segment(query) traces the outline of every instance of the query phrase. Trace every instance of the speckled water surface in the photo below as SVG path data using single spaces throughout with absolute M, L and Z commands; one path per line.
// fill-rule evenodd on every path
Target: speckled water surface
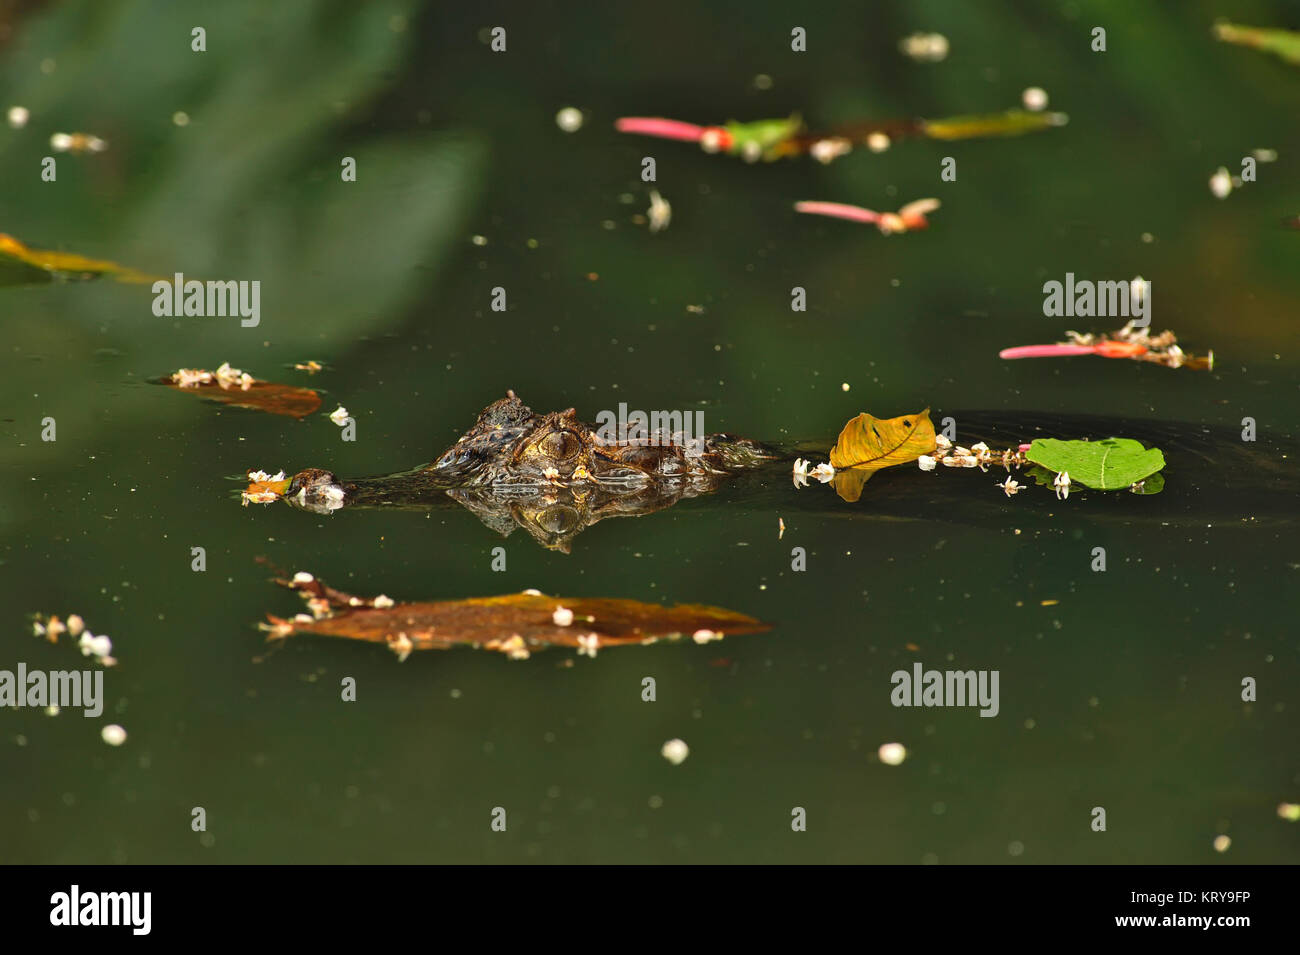
M 258 4 L 204 6 L 209 51 L 192 53 L 188 4 L 22 4 L 0 39 L 0 89 L 32 112 L 25 129 L 0 128 L 0 228 L 33 246 L 114 260 L 150 273 L 261 281 L 261 320 L 155 317 L 148 286 L 99 281 L 0 286 L 6 356 L 0 394 L 1 668 L 85 666 L 74 646 L 33 639 L 28 613 L 76 613 L 115 642 L 103 717 L 0 711 L 0 856 L 10 862 L 824 861 L 847 862 L 1297 862 L 1300 828 L 1277 817 L 1278 803 L 1298 802 L 1295 443 L 1300 233 L 1281 224 L 1300 212 L 1300 67 L 1213 40 L 1215 17 L 1287 26 L 1286 3 L 1142 5 L 905 2 L 800 11 L 809 51 L 791 53 L 788 4 L 601 5 L 571 12 L 553 4 Z M 1135 436 L 1165 448 L 1167 489 L 1158 497 L 1030 489 L 1006 499 L 993 472 L 896 469 L 875 476 L 855 506 L 776 467 L 648 516 L 599 522 L 559 554 L 518 532 L 503 540 L 462 507 L 311 514 L 282 505 L 239 507 L 243 473 L 320 467 L 354 478 L 428 463 L 510 387 L 536 410 L 701 409 L 707 428 L 780 444 L 821 461 L 849 417 L 918 412 L 1007 435 Z M 300 608 L 257 557 L 360 594 L 439 600 L 519 591 L 714 604 L 764 619 L 772 630 L 713 643 L 607 649 L 591 660 L 557 648 L 521 661 L 466 649 L 396 658 L 378 646 L 302 636 L 270 649 L 256 623 Z M 1069 125 L 1019 139 L 897 142 L 887 152 L 755 164 L 613 131 L 619 115 L 667 116 L 704 124 L 802 113 L 809 125 L 1003 110 L 1041 86 Z M 998 350 L 1122 323 L 1044 317 L 1042 285 L 1065 275 L 1152 281 L 1153 323 L 1217 362 L 1212 373 L 1093 358 L 1001 362 Z M 302 421 L 221 406 L 147 383 L 162 373 L 226 361 L 266 379 L 320 388 L 322 409 Z M 892 706 L 890 674 L 915 665 L 1000 672 L 1000 712 Z M 795 200 L 839 201 L 888 210 L 927 195 L 943 200 L 926 231 L 885 237 L 872 227 L 794 214 Z M 59 157 L 56 184 L 38 179 L 54 131 L 96 133 L 107 151 Z M 1211 195 L 1209 177 L 1262 147 L 1278 155 L 1224 201 Z M 939 64 L 909 61 L 896 43 L 916 30 L 943 32 L 952 50 Z M 651 235 L 644 157 L 652 155 L 672 223 Z M 342 403 L 357 422 L 352 443 L 325 415 Z M 494 55 L 481 30 L 505 25 L 509 49 Z M 584 111 L 576 133 L 556 126 L 562 107 Z M 660 753 L 675 738 L 690 748 L 679 766 Z M 900 766 L 880 762 L 884 743 L 906 747 Z M 100 738 L 106 722 L 127 730 L 119 748 Z M 1107 52 L 1090 50 L 1092 26 L 1107 27 Z M 807 312 L 791 312 L 791 287 L 807 290 Z M 312 378 L 290 367 L 310 358 L 327 366 Z M 957 181 L 939 181 L 943 157 L 957 159 Z M 1257 444 L 1240 441 L 1243 417 L 1257 421 Z M 490 309 L 492 288 L 507 289 L 508 311 Z M 339 181 L 346 156 L 357 159 L 357 181 Z M 206 809 L 207 832 L 191 831 L 193 807 Z

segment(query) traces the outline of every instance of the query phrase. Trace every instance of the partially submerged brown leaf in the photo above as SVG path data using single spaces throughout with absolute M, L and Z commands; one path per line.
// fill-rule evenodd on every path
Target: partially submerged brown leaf
M 160 280 L 159 276 L 152 276 L 107 260 L 98 260 L 71 253 L 67 253 L 31 248 L 8 234 L 0 233 L 0 255 L 46 271 L 62 278 L 79 279 L 109 276 L 121 282 L 134 283 L 148 283 Z
M 197 393 L 202 397 L 244 408 L 293 417 L 301 419 L 313 413 L 320 407 L 322 399 L 316 390 L 261 381 L 240 370 L 223 363 L 215 372 L 197 369 L 180 369 L 169 376 L 155 382 L 179 390 Z
M 935 450 L 935 432 L 927 408 L 918 413 L 889 419 L 879 419 L 864 412 L 847 423 L 830 454 L 830 465 L 836 469 L 833 484 L 842 498 L 850 502 L 858 500 L 866 481 L 879 469 L 909 462 Z
M 387 597 L 361 598 L 330 588 L 309 574 L 299 573 L 292 579 L 276 578 L 276 583 L 299 592 L 312 612 L 285 619 L 268 614 L 269 623 L 261 626 L 276 640 L 303 632 L 385 644 L 403 660 L 412 650 L 447 649 L 457 644 L 502 652 L 514 659 L 526 659 L 531 653 L 549 646 L 573 647 L 592 657 L 602 647 L 648 643 L 690 635 L 700 644 L 730 634 L 762 632 L 771 626 L 746 615 L 707 605 L 687 604 L 668 607 L 626 599 L 550 597 L 534 591 L 491 597 L 397 604 Z

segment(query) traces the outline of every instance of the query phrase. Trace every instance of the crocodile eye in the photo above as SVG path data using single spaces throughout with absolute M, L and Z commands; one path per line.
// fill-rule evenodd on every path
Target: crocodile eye
M 539 448 L 543 454 L 552 459 L 560 461 L 564 461 L 576 455 L 581 448 L 581 443 L 577 435 L 570 431 L 561 430 L 553 432 L 545 436 L 539 444 Z

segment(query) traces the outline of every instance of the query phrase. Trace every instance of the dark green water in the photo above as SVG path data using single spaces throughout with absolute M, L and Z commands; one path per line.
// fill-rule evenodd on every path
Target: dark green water
M 1257 419 L 1260 453 L 1285 469 L 1294 458 L 1300 234 L 1279 224 L 1300 212 L 1300 68 L 1211 39 L 1214 18 L 1300 28 L 1294 4 L 894 3 L 790 14 L 781 3 L 568 10 L 556 4 L 23 4 L 0 39 L 0 88 L 33 113 L 26 130 L 0 127 L 0 228 L 30 244 L 119 261 L 152 273 L 260 280 L 262 321 L 155 318 L 149 288 L 101 281 L 0 287 L 6 357 L 0 393 L 0 565 L 5 611 L 0 668 L 82 666 L 76 650 L 31 638 L 27 613 L 77 613 L 116 642 L 104 718 L 0 712 L 0 857 L 9 862 L 474 861 L 1297 862 L 1300 834 L 1275 808 L 1298 800 L 1295 485 L 1238 455 L 1242 417 Z M 503 541 L 463 509 L 311 515 L 282 506 L 240 508 L 231 495 L 245 469 L 324 467 L 351 478 L 429 462 L 510 387 L 537 410 L 703 409 L 708 429 L 826 448 L 855 413 L 961 413 L 1173 422 L 1166 493 L 1152 499 L 1084 493 L 1061 505 L 1040 488 L 1005 501 L 991 473 L 886 471 L 850 506 L 819 485 L 795 493 L 783 471 L 643 518 L 600 522 L 559 555 L 518 533 Z M 521 663 L 467 650 L 396 658 L 378 647 L 303 637 L 268 655 L 255 623 L 298 602 L 269 584 L 258 555 L 358 593 L 431 600 L 520 591 L 716 604 L 771 621 L 771 632 L 710 643 L 604 650 L 595 661 L 555 649 Z M 704 123 L 802 113 L 810 124 L 1004 110 L 1035 84 L 1071 119 L 1064 129 L 1006 141 L 901 142 L 883 154 L 757 166 L 612 131 L 618 115 L 664 115 Z M 1218 357 L 1213 374 L 1100 359 L 1000 362 L 998 349 L 1120 324 L 1044 318 L 1041 285 L 1066 274 L 1153 281 L 1153 324 Z M 307 381 L 285 366 L 311 357 L 330 366 L 310 382 L 357 417 L 355 443 L 319 413 L 302 422 L 213 405 L 145 382 L 174 369 L 231 363 L 272 381 Z M 891 706 L 891 672 L 924 666 L 1000 671 L 1000 714 Z M 867 227 L 794 215 L 792 201 L 821 198 L 887 209 L 929 194 L 944 201 L 927 232 L 886 238 Z M 38 179 L 52 131 L 91 131 L 111 143 L 104 154 L 59 157 L 56 183 Z M 1224 202 L 1210 196 L 1209 175 L 1263 146 L 1279 156 Z M 641 157 L 652 156 L 673 223 L 657 236 L 631 220 L 648 206 Z M 908 62 L 895 43 L 913 30 L 943 31 L 953 52 L 939 65 Z M 582 131 L 562 134 L 553 116 L 569 104 L 588 111 Z M 901 767 L 881 766 L 875 750 L 897 740 L 910 751 Z M 477 33 L 506 25 L 508 52 L 494 55 Z M 674 768 L 658 752 L 677 736 L 692 755 Z M 99 739 L 106 721 L 130 734 L 116 750 Z M 808 29 L 808 53 L 789 51 L 790 26 Z M 1108 29 L 1107 53 L 1088 49 L 1093 25 Z M 357 158 L 357 182 L 339 182 L 341 157 Z M 942 157 L 958 159 L 958 181 L 939 182 Z M 808 312 L 790 312 L 794 285 L 808 289 Z M 507 288 L 509 311 L 489 310 L 492 287 Z M 190 51 L 194 25 L 207 28 L 208 52 Z M 339 701 L 344 677 L 358 681 L 357 703 Z M 658 702 L 641 702 L 643 677 L 657 679 Z M 192 808 L 207 810 L 207 834 L 190 830 Z M 489 829 L 494 806 L 508 810 L 507 832 Z M 495 546 L 507 548 L 508 571 L 489 570 Z M 791 808 L 807 810 L 807 832 L 791 832 Z M 206 548 L 207 572 L 191 571 L 192 546 Z M 1243 678 L 1258 680 L 1258 702 L 1241 701 Z M 1091 571 L 1093 547 L 1107 549 L 1107 572 Z M 1095 806 L 1107 809 L 1107 832 L 1089 828 Z M 791 571 L 794 546 L 807 549 L 807 571 Z M 934 495 L 932 480 L 979 490 Z M 41 441 L 43 417 L 56 418 L 57 441 Z

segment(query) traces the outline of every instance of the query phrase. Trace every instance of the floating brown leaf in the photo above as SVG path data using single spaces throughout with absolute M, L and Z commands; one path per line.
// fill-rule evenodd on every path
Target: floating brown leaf
M 285 619 L 268 614 L 269 624 L 261 625 L 274 640 L 305 632 L 384 644 L 403 660 L 413 650 L 446 649 L 459 644 L 505 653 L 513 659 L 526 659 L 532 652 L 550 646 L 572 647 L 592 656 L 602 647 L 648 643 L 690 635 L 700 643 L 731 634 L 762 632 L 771 626 L 745 615 L 708 605 L 687 604 L 668 607 L 626 599 L 549 597 L 534 591 L 491 597 L 429 602 L 395 603 L 387 597 L 361 598 L 330 588 L 312 576 L 299 573 L 291 579 L 276 578 L 276 583 L 299 592 L 312 612 Z
M 837 470 L 833 482 L 837 493 L 848 502 L 857 501 L 867 480 L 879 469 L 909 462 L 935 450 L 935 432 L 927 408 L 918 413 L 889 419 L 879 419 L 864 412 L 847 422 L 830 454 L 830 464 Z
M 212 400 L 244 408 L 293 417 L 301 419 L 313 413 L 320 407 L 322 400 L 317 392 L 310 389 L 261 381 L 227 364 L 223 364 L 214 372 L 195 369 L 181 369 L 169 376 L 154 382 L 183 391 L 191 392 Z
M 150 283 L 160 279 L 156 276 L 152 276 L 110 261 L 94 259 L 75 254 L 31 248 L 8 234 L 0 233 L 0 254 L 63 278 L 93 278 L 106 275 L 122 282 L 133 283 Z

